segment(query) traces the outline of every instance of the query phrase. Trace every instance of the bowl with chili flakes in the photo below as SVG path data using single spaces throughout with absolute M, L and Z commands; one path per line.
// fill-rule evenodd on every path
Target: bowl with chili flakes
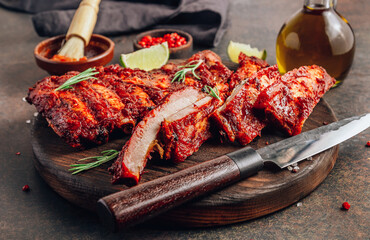
M 170 29 L 156 29 L 141 33 L 137 35 L 133 43 L 135 51 L 144 48 L 148 48 L 154 45 L 160 44 L 166 41 L 168 45 L 170 53 L 170 58 L 178 59 L 183 58 L 188 58 L 192 54 L 193 46 L 193 40 L 192 36 L 188 33 L 180 30 Z

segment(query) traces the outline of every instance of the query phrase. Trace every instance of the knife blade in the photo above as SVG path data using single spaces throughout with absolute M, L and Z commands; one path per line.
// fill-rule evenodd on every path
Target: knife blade
M 247 147 L 211 160 L 196 165 L 167 176 L 159 178 L 107 196 L 100 199 L 97 204 L 97 212 L 103 224 L 113 231 L 128 227 L 146 220 L 201 195 L 221 188 L 246 178 L 256 173 L 261 170 L 266 162 L 271 162 L 282 168 L 305 159 L 332 147 L 348 139 L 366 129 L 370 126 L 370 113 L 363 115 L 349 118 L 314 129 L 286 139 L 257 150 Z
M 332 147 L 344 141 L 366 129 L 370 126 L 370 113 L 349 118 L 320 127 L 286 139 L 257 150 L 258 156 L 253 150 L 246 147 L 226 155 L 235 161 L 244 177 L 247 177 L 253 173 L 253 168 L 260 168 L 260 161 L 267 162 L 271 162 L 282 168 L 289 166 Z M 249 157 L 250 159 L 246 161 Z

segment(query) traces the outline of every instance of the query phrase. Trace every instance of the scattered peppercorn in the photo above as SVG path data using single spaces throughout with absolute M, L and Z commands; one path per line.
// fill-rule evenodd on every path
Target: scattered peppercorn
M 370 141 L 367 141 L 366 146 L 366 147 L 370 147 Z
M 137 43 L 140 45 L 145 48 L 148 48 L 154 45 L 160 44 L 164 42 L 166 42 L 168 43 L 168 47 L 171 48 L 179 47 L 186 44 L 187 42 L 185 38 L 181 36 L 177 33 L 170 33 L 166 34 L 162 37 L 154 37 L 147 35 L 141 38 L 141 40 Z
M 325 122 L 324 120 L 323 125 L 328 125 L 329 124 L 326 120 Z
M 22 187 L 22 191 L 29 191 L 30 190 L 29 185 L 25 185 Z
M 345 210 L 349 210 L 350 206 L 351 205 L 347 202 L 344 202 L 342 205 L 342 209 Z
M 16 155 L 20 155 L 22 153 L 20 152 L 16 152 Z

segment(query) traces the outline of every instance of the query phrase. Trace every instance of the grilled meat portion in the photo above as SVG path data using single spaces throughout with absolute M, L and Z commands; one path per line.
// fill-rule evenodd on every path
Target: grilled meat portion
M 269 64 L 265 61 L 261 59 L 254 57 L 250 57 L 241 52 L 238 58 L 239 62 L 239 66 L 235 73 L 233 73 L 230 79 L 229 84 L 230 90 L 233 90 L 235 87 L 237 85 L 250 76 L 261 69 L 269 66 Z
M 53 130 L 69 144 L 73 147 L 83 148 L 91 143 L 100 144 L 107 142 L 110 133 L 115 130 L 122 130 L 129 134 L 136 123 L 168 93 L 169 86 L 171 85 L 170 77 L 162 70 L 155 70 L 151 76 L 148 72 L 139 70 L 123 69 L 117 65 L 113 65 L 106 67 L 98 67 L 96 71 L 100 72 L 94 76 L 98 79 L 91 79 L 75 84 L 72 89 L 55 91 L 53 90 L 70 78 L 78 74 L 78 72 L 69 72 L 62 76 L 55 76 L 47 77 L 36 83 L 34 87 L 30 88 L 27 98 L 28 102 L 35 105 L 37 110 L 46 118 Z
M 264 68 L 267 64 L 261 65 L 259 60 L 245 56 L 244 54 L 239 55 L 240 65 L 236 72 L 231 76 L 231 80 L 237 81 L 241 81 L 233 90 L 223 105 L 213 114 L 212 118 L 219 130 L 220 134 L 233 143 L 236 139 L 240 144 L 245 145 L 252 141 L 256 137 L 260 135 L 262 130 L 266 125 L 262 120 L 257 117 L 253 111 L 253 107 L 256 100 L 262 90 L 281 77 L 276 66 Z
M 163 151 L 163 159 L 170 160 L 177 162 L 181 162 L 198 150 L 205 141 L 212 137 L 210 130 L 211 124 L 209 119 L 213 112 L 224 102 L 210 96 L 208 96 L 187 107 L 165 119 L 162 123 L 159 136 L 159 143 Z
M 180 162 L 198 150 L 204 141 L 212 137 L 210 130 L 212 123 L 216 123 L 219 131 L 231 141 L 237 140 L 244 145 L 253 140 L 267 124 L 266 120 L 273 122 L 292 135 L 300 133 L 303 124 L 321 97 L 336 82 L 322 68 L 315 66 L 298 68 L 281 77 L 276 66 L 269 66 L 265 61 L 241 54 L 239 58 L 240 66 L 234 74 L 222 63 L 220 57 L 207 49 L 194 55 L 189 59 L 180 64 L 169 63 L 159 69 L 146 72 L 141 70 L 122 68 L 117 65 L 95 68 L 98 72 L 95 77 L 73 85 L 72 89 L 53 91 L 58 87 L 79 72 L 69 72 L 62 76 L 53 76 L 44 78 L 29 89 L 27 101 L 35 105 L 37 110 L 45 117 L 54 131 L 73 147 L 84 147 L 91 143 L 100 144 L 107 142 L 111 133 L 118 130 L 133 134 L 123 147 L 117 159 L 109 170 L 113 174 L 112 183 L 125 182 L 131 184 L 137 184 L 145 166 L 153 151 L 158 151 L 162 158 Z M 202 61 L 195 73 L 187 72 L 183 81 L 172 81 L 177 71 L 183 70 L 184 66 L 198 63 Z M 219 93 L 220 100 L 209 95 L 205 90 L 210 88 Z M 256 111 L 263 114 L 257 116 Z
M 208 86 L 218 90 L 221 99 L 224 99 L 228 91 L 228 85 L 227 81 L 232 72 L 227 67 L 223 65 L 220 58 L 213 52 L 206 50 L 196 54 L 182 64 L 176 65 L 170 64 L 162 67 L 171 77 L 184 66 L 195 61 L 202 61 L 201 65 L 195 70 L 195 74 L 201 79 L 199 79 L 191 73 L 187 74 L 183 82 L 174 82 L 171 89 L 181 89 L 170 92 L 159 105 L 147 114 L 141 122 L 135 128 L 132 136 L 123 148 L 118 158 L 110 169 L 113 176 L 112 182 L 115 183 L 121 181 L 130 181 L 134 183 L 138 182 L 141 174 L 152 151 L 157 150 L 161 155 L 165 154 L 165 157 L 174 156 L 176 161 L 181 161 L 199 149 L 200 145 L 211 136 L 209 130 L 209 118 L 216 108 L 221 102 L 215 98 L 213 98 L 204 92 L 204 87 Z M 177 136 L 182 139 L 175 145 L 167 146 L 164 144 L 170 140 L 163 138 L 160 143 L 160 136 L 174 136 L 176 130 L 182 130 L 179 128 L 183 128 L 181 135 Z M 187 142 L 191 137 L 193 141 L 193 146 L 185 151 L 178 153 L 178 149 L 183 149 L 190 146 Z M 167 131 L 168 135 L 159 134 L 160 131 Z M 165 127 L 172 125 L 171 129 Z M 189 132 L 184 132 L 184 130 L 189 130 Z
M 224 101 L 229 90 L 227 82 L 232 73 L 221 61 L 220 57 L 211 51 L 205 50 L 194 55 L 186 62 L 189 63 L 196 61 L 204 61 L 196 71 L 196 73 L 201 79 L 186 78 L 185 84 L 198 87 L 204 90 L 204 86 L 209 86 L 217 90 L 221 100 L 209 96 L 198 101 L 193 105 L 188 106 L 188 107 L 165 119 L 161 127 L 159 137 L 159 144 L 163 150 L 165 159 L 171 159 L 176 162 L 181 162 L 198 150 L 203 143 L 212 136 L 210 129 L 210 117 L 214 112 Z
M 188 74 L 184 83 L 180 82 L 171 82 L 173 76 L 180 68 L 174 64 L 168 64 L 159 69 L 153 70 L 148 72 L 143 70 L 122 68 L 116 64 L 106 67 L 100 67 L 96 69 L 99 73 L 94 76 L 98 79 L 91 79 L 75 84 L 72 89 L 53 91 L 70 78 L 78 74 L 78 72 L 70 72 L 60 77 L 56 76 L 47 77 L 36 83 L 34 87 L 30 88 L 27 98 L 28 102 L 35 105 L 37 110 L 45 117 L 55 132 L 73 147 L 84 148 L 90 143 L 99 144 L 107 142 L 111 131 L 120 130 L 130 134 L 134 126 L 153 108 L 160 103 L 167 94 L 187 86 L 193 86 L 200 89 L 207 85 L 218 88 L 223 95 L 229 87 L 224 77 L 230 75 L 231 71 L 224 66 L 218 56 L 210 51 L 204 51 L 195 55 L 187 61 L 183 65 L 194 60 L 204 60 L 202 64 L 196 71 L 201 77 L 201 82 Z
M 195 54 L 186 62 L 190 63 L 196 61 L 203 61 L 199 68 L 197 68 L 196 73 L 200 78 L 199 80 L 194 78 L 187 78 L 185 82 L 187 86 L 193 85 L 197 87 L 202 88 L 207 85 L 213 88 L 216 86 L 220 93 L 227 93 L 229 87 L 227 82 L 232 73 L 232 71 L 227 68 L 222 62 L 220 56 L 209 50 L 205 50 Z
M 290 135 L 295 135 L 299 134 L 305 121 L 309 116 L 320 99 L 331 87 L 335 83 L 335 79 L 333 78 L 321 67 L 315 65 L 311 66 L 303 66 L 297 69 L 291 71 L 282 76 L 280 80 L 273 83 L 262 91 L 257 100 L 254 107 L 263 111 L 268 119 L 286 131 Z
M 135 184 L 139 181 L 140 176 L 153 149 L 157 144 L 157 135 L 160 129 L 161 124 L 164 120 L 166 118 L 174 114 L 182 109 L 194 104 L 200 99 L 206 97 L 206 94 L 193 87 L 185 87 L 185 88 L 171 93 L 164 99 L 162 103 L 146 114 L 143 120 L 138 123 L 130 139 L 126 143 L 115 162 L 110 169 L 110 170 L 113 175 L 112 182 L 116 183 L 122 180 L 130 181 L 130 178 Z
M 197 78 L 190 72 L 185 75 L 184 81 L 176 81 L 172 83 L 171 90 L 180 88 L 184 86 L 192 86 L 199 89 L 203 89 L 206 85 L 212 88 L 217 88 L 221 95 L 226 95 L 229 89 L 228 80 L 232 73 L 232 71 L 225 66 L 222 62 L 220 57 L 212 51 L 208 50 L 204 50 L 195 54 L 190 58 L 182 63 L 178 64 L 174 64 L 170 63 L 162 67 L 162 70 L 165 70 L 172 80 L 175 74 L 175 73 L 183 69 L 183 66 L 188 66 L 186 65 L 197 63 L 198 61 L 202 61 L 202 63 L 195 71 L 196 75 L 200 78 Z
M 111 111 L 107 110 L 100 113 L 98 109 L 105 108 L 109 102 L 98 102 L 101 98 L 99 94 L 90 88 L 81 92 L 77 90 L 58 91 L 53 90 L 78 72 L 71 72 L 59 77 L 54 76 L 45 78 L 36 84 L 35 88 L 30 88 L 27 99 L 28 102 L 34 104 L 36 108 L 46 119 L 55 132 L 69 143 L 73 147 L 80 147 L 87 142 L 91 142 L 96 144 L 100 144 L 107 141 L 110 122 L 99 123 L 99 119 L 105 114 L 110 118 L 114 114 L 114 110 Z M 132 119 L 119 119 L 119 124 L 123 124 L 122 122 L 130 123 Z M 94 114 L 99 112 L 99 116 L 96 117 Z M 123 109 L 124 105 L 118 107 Z M 89 99 L 88 103 L 84 99 Z M 75 86 L 78 88 L 81 86 Z

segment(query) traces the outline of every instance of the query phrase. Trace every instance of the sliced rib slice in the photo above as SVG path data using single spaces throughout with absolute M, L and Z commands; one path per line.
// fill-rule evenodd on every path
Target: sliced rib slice
M 110 169 L 113 174 L 112 182 L 115 183 L 125 179 L 131 179 L 136 184 L 139 180 L 142 172 L 153 148 L 156 144 L 157 135 L 160 129 L 161 124 L 165 119 L 183 109 L 194 104 L 198 100 L 205 97 L 207 95 L 192 87 L 186 87 L 186 88 L 170 93 L 163 101 L 163 102 L 148 113 L 138 124 L 135 128 L 131 138 L 126 143 L 115 162 Z
M 208 96 L 198 101 L 193 105 L 189 106 L 165 119 L 162 124 L 159 136 L 160 144 L 164 152 L 163 157 L 167 160 L 171 159 L 172 161 L 179 162 L 183 161 L 188 157 L 198 150 L 203 143 L 212 136 L 210 129 L 210 124 L 209 119 L 211 115 L 223 102 L 215 98 Z
M 225 97 L 229 89 L 228 82 L 227 82 L 232 73 L 222 62 L 220 57 L 212 51 L 208 50 L 204 50 L 195 54 L 190 58 L 182 64 L 178 65 L 182 66 L 200 61 L 203 61 L 195 71 L 196 75 L 200 78 L 198 78 L 191 73 L 187 73 L 182 85 L 192 86 L 202 90 L 206 86 L 213 88 L 217 88 L 219 92 L 221 97 Z M 176 72 L 182 69 L 178 66 L 168 65 L 171 66 L 171 70 L 168 70 L 172 77 L 173 78 Z M 173 83 L 174 87 L 180 83 L 177 81 Z
M 236 139 L 240 144 L 245 145 L 252 141 L 253 139 L 261 134 L 261 130 L 265 127 L 265 123 L 256 116 L 253 111 L 253 106 L 259 95 L 262 90 L 280 78 L 280 75 L 276 65 L 270 67 L 261 69 L 235 87 L 231 94 L 226 101 L 212 116 L 214 121 L 218 127 L 221 135 L 225 136 L 233 143 Z
M 241 52 L 238 58 L 239 62 L 239 66 L 235 73 L 233 73 L 231 77 L 229 82 L 230 90 L 233 90 L 237 85 L 250 76 L 261 69 L 269 66 L 269 64 L 265 61 L 261 59 L 254 57 L 250 57 Z
M 277 81 L 262 91 L 257 100 L 254 107 L 263 110 L 267 118 L 286 131 L 290 135 L 296 135 L 301 132 L 303 124 L 326 91 L 328 91 L 335 82 L 335 79 L 330 76 L 323 68 L 315 65 L 310 66 L 303 66 L 297 69 L 291 71 L 282 76 L 280 81 Z

